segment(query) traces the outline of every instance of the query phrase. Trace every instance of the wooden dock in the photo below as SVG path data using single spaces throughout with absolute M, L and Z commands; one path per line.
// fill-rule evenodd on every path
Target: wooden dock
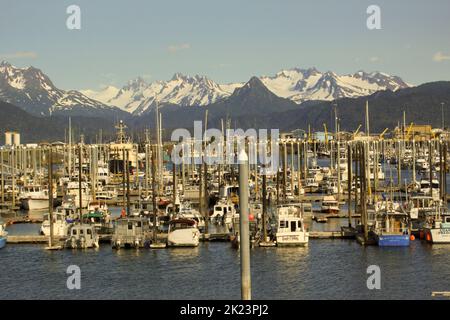
M 310 231 L 309 234 L 309 238 L 312 239 L 343 239 L 344 237 L 341 231 Z
M 40 235 L 8 235 L 7 239 L 7 243 L 10 244 L 46 244 L 50 241 L 48 236 Z M 99 243 L 107 243 L 111 241 L 111 235 L 100 235 Z M 65 241 L 66 237 L 56 237 L 55 235 L 54 240 L 56 242 L 61 242 Z

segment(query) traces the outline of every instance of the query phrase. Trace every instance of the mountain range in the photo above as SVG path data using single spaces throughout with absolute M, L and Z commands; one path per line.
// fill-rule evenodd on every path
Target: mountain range
M 40 70 L 34 67 L 22 68 L 17 68 L 6 62 L 0 63 L 0 100 L 13 104 L 34 115 L 39 116 L 47 116 L 60 114 L 77 116 L 91 116 L 114 117 L 124 112 L 120 109 L 90 98 L 78 91 L 74 90 L 67 91 L 57 88 L 48 77 Z
M 204 76 L 188 76 L 177 73 L 168 81 L 156 81 L 148 83 L 141 77 L 130 81 L 121 88 L 109 86 L 100 91 L 90 90 L 63 90 L 56 87 L 47 75 L 35 67 L 17 68 L 6 62 L 1 62 L 0 67 L 0 99 L 18 106 L 33 115 L 44 116 L 55 114 L 116 117 L 125 116 L 121 111 L 138 116 L 146 113 L 156 105 L 203 106 L 214 104 L 232 96 L 235 91 L 242 88 L 247 84 L 239 82 L 227 84 L 219 84 Z M 274 77 L 263 76 L 258 78 L 267 89 L 279 97 L 288 99 L 298 104 L 306 101 L 317 100 L 331 101 L 340 98 L 365 96 L 381 90 L 389 90 L 394 91 L 410 86 L 400 78 L 379 72 L 368 73 L 361 71 L 353 74 L 340 76 L 333 72 L 319 72 L 316 68 L 302 69 L 296 68 L 278 72 Z
M 372 132 L 382 131 L 385 127 L 394 128 L 402 118 L 402 112 L 406 111 L 408 122 L 441 126 L 441 102 L 450 105 L 450 82 L 443 81 L 424 84 L 412 87 L 399 78 L 378 72 L 368 73 L 361 71 L 351 75 L 339 76 L 331 72 L 321 73 L 314 68 L 285 70 L 272 77 L 253 77 L 245 83 L 221 85 L 201 76 L 192 77 L 176 74 L 171 80 L 147 83 L 141 78 L 130 82 L 121 89 L 110 87 L 99 92 L 89 91 L 64 90 L 57 88 L 43 72 L 34 67 L 16 68 L 5 62 L 0 64 L 0 130 L 16 130 L 22 133 L 23 141 L 34 142 L 49 139 L 64 139 L 69 115 L 77 134 L 85 134 L 87 141 L 95 141 L 101 129 L 103 138 L 114 136 L 114 125 L 118 119 L 124 120 L 135 137 L 142 134 L 143 128 L 155 128 L 155 115 L 154 108 L 158 102 L 162 116 L 165 138 L 170 139 L 171 130 L 179 127 L 192 129 L 194 120 L 203 120 L 208 109 L 208 127 L 220 128 L 224 120 L 229 119 L 232 128 L 274 128 L 283 131 L 300 128 L 307 129 L 309 124 L 312 130 L 323 130 L 323 123 L 333 129 L 332 110 L 336 104 L 341 128 L 353 131 L 360 124 L 364 123 L 364 104 L 369 101 Z M 445 112 L 445 122 L 450 124 L 450 112 Z
M 140 77 L 130 81 L 120 89 L 113 86 L 109 86 L 100 91 L 86 90 L 81 91 L 84 95 L 108 105 L 115 106 L 135 115 L 140 115 L 144 113 L 158 102 L 160 105 L 171 104 L 184 106 L 209 105 L 231 96 L 234 91 L 246 84 L 241 82 L 225 84 L 219 84 L 204 76 L 187 76 L 177 72 L 169 81 L 156 81 L 148 83 Z M 304 69 L 295 68 L 281 71 L 275 75 L 258 77 L 262 83 L 273 93 L 280 97 L 289 99 L 298 104 L 311 100 L 324 100 L 329 101 L 340 98 L 365 96 L 381 90 L 390 90 L 395 91 L 399 89 L 409 87 L 401 78 L 378 72 L 367 73 L 362 71 L 347 75 L 339 75 L 330 71 L 323 73 L 314 68 Z

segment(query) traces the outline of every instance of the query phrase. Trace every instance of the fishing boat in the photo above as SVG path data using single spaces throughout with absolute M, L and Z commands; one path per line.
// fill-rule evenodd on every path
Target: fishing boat
M 390 210 L 385 210 L 385 211 L 377 213 L 374 229 L 374 233 L 378 246 L 410 246 L 410 241 L 409 218 L 407 213 Z
M 108 233 L 112 227 L 110 221 L 111 223 L 111 214 L 106 203 L 100 202 L 94 202 L 89 203 L 88 209 L 87 213 L 83 214 L 82 218 L 82 222 L 91 224 L 97 232 Z
M 319 188 L 319 184 L 316 180 L 314 176 L 312 177 L 307 177 L 305 182 L 305 186 L 304 188 L 306 192 L 314 192 Z
M 25 186 L 19 196 L 21 203 L 22 207 L 26 210 L 41 210 L 49 208 L 49 196 L 48 189 L 45 189 L 40 186 L 36 186 L 32 185 L 33 186 Z
M 80 186 L 78 181 L 72 181 L 67 184 L 66 194 L 73 197 L 74 203 L 78 208 L 80 204 L 79 193 L 79 188 Z M 90 193 L 89 188 L 87 183 L 83 181 L 81 184 L 81 202 L 82 208 L 87 208 L 89 203 L 89 201 L 92 197 Z
M 423 229 L 424 235 L 426 241 L 434 244 L 445 243 L 450 243 L 450 215 L 446 214 L 444 216 L 441 212 L 441 208 L 436 209 L 436 214 Z
M 195 220 L 191 219 L 183 219 L 174 219 L 169 222 L 169 226 L 167 242 L 169 246 L 195 247 L 199 245 L 200 232 L 198 228 Z
M 428 195 L 432 197 L 433 197 L 434 200 L 439 200 L 439 192 L 440 188 L 439 184 L 439 180 L 433 178 L 430 186 L 430 181 L 423 178 L 420 182 L 420 193 L 424 195 Z
M 104 190 L 102 191 L 100 191 L 96 192 L 96 200 L 111 200 L 117 197 L 117 193 L 112 191 Z
M 146 246 L 150 244 L 150 228 L 148 219 L 141 217 L 122 217 L 114 221 L 114 232 L 111 239 L 112 249 L 128 248 L 140 248 Z
M 83 223 L 79 224 L 78 223 L 71 225 L 68 237 L 65 242 L 65 248 L 75 249 L 98 248 L 99 246 L 99 236 L 98 236 L 94 226 L 90 224 Z
M 430 215 L 433 216 L 436 210 L 438 203 L 430 196 L 416 195 L 418 196 L 411 196 L 406 204 L 402 206 L 402 210 L 409 214 L 409 216 L 411 223 L 411 233 L 417 236 L 424 225 Z
M 277 221 L 276 234 L 275 232 L 276 242 L 277 246 L 307 246 L 309 239 L 309 234 L 306 230 L 304 225 L 302 211 L 300 206 L 294 205 L 279 205 L 276 212 Z
M 231 223 L 231 219 L 232 217 L 236 212 L 234 205 L 231 201 L 222 199 L 224 200 L 219 200 L 219 202 L 213 207 L 213 211 L 211 217 L 210 215 L 210 220 L 217 223 L 218 224 L 222 224 Z
M 6 227 L 5 223 L 1 220 L 0 221 L 0 249 L 6 246 L 7 241 L 7 237 L 8 233 L 6 231 Z
M 369 167 L 369 172 L 370 180 L 375 180 L 375 178 L 376 176 L 378 180 L 383 181 L 385 178 L 385 174 L 383 170 L 381 165 L 379 164 L 376 165 L 376 171 L 373 164 L 370 164 Z M 375 170 L 376 172 L 376 173 L 374 172 Z
M 199 211 L 193 208 L 192 207 L 190 202 L 189 201 L 185 201 L 181 203 L 180 202 L 179 209 L 177 212 L 177 217 L 183 219 L 190 219 L 195 221 L 199 230 L 203 230 L 205 227 L 205 218 L 201 215 Z
M 333 195 L 324 196 L 324 197 L 322 201 L 321 210 L 322 213 L 328 213 L 335 214 L 339 213 L 340 210 L 338 201 L 336 199 Z
M 57 211 L 52 214 L 53 220 L 53 235 L 59 237 L 65 237 L 68 235 L 68 231 L 71 224 L 66 220 L 66 216 L 64 212 L 58 211 Z M 46 236 L 50 236 L 50 225 L 49 214 L 45 214 L 43 223 L 41 224 L 40 233 Z

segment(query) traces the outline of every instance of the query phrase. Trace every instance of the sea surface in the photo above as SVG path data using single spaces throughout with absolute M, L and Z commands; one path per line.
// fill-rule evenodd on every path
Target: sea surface
M 114 251 L 109 244 L 102 244 L 100 249 L 48 251 L 44 249 L 45 245 L 23 244 L 19 245 L 9 244 L 0 251 L 0 299 L 199 299 L 240 299 L 240 263 L 239 251 L 232 248 L 229 242 L 205 242 L 194 248 L 174 248 L 158 250 L 147 249 Z M 412 241 L 410 247 L 389 248 L 373 246 L 363 247 L 353 240 L 311 239 L 308 248 L 255 248 L 251 249 L 252 299 L 431 299 L 432 291 L 450 291 L 450 245 L 432 245 L 418 240 Z M 327 224 L 318 224 L 307 220 L 309 230 L 340 230 L 340 226 L 348 224 L 347 219 L 329 219 Z M 81 273 L 81 288 L 69 290 L 67 286 L 67 268 L 72 265 L 79 266 Z M 38 234 L 40 224 L 18 224 L 7 227 L 10 234 Z M 374 264 L 380 268 L 381 289 L 368 289 L 367 281 L 370 276 L 367 269 Z M 113 215 L 118 215 L 121 208 L 113 208 Z M 407 169 L 401 176 L 410 178 Z M 392 179 L 397 179 L 395 170 Z
M 101 244 L 100 249 L 47 251 L 45 245 L 23 244 L 19 245 L 9 244 L 0 251 L 0 299 L 223 299 L 240 299 L 240 278 L 239 251 L 232 248 L 229 242 L 205 242 L 194 248 L 173 248 L 158 250 L 147 249 L 113 250 L 109 244 Z M 431 299 L 432 291 L 450 291 L 450 245 L 431 245 L 416 239 L 408 248 L 382 248 L 375 246 L 363 247 L 353 240 L 311 239 L 308 248 L 253 248 L 251 252 L 252 294 L 254 299 Z M 81 289 L 68 289 L 66 283 L 69 276 L 66 271 L 70 265 L 79 266 L 81 273 Z M 379 266 L 381 277 L 381 289 L 368 289 L 367 280 L 372 273 L 368 274 L 366 269 L 373 264 Z M 347 223 L 347 219 L 330 219 L 326 225 L 309 221 L 311 230 L 336 230 Z M 10 234 L 37 234 L 39 224 L 18 224 L 8 227 Z

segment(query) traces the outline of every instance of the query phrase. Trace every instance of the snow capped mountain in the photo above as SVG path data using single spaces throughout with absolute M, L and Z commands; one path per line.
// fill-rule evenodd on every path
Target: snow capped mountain
M 0 63 L 0 99 L 17 106 L 32 114 L 40 116 L 45 116 L 61 112 L 68 113 L 73 112 L 78 113 L 82 111 L 84 115 L 87 114 L 101 113 L 118 110 L 115 108 L 92 99 L 77 91 L 73 90 L 67 91 L 56 88 L 51 80 L 40 70 L 34 67 L 22 68 L 17 68 L 6 62 Z
M 213 104 L 231 96 L 238 89 L 243 87 L 246 83 L 219 84 L 204 76 L 197 75 L 189 76 L 177 73 L 168 81 L 154 81 L 149 83 L 139 77 L 130 81 L 120 89 L 110 85 L 99 91 L 92 90 L 72 91 L 59 90 L 42 71 L 33 67 L 23 68 L 17 68 L 3 61 L 0 65 L 0 100 L 16 105 L 35 115 L 44 116 L 62 112 L 66 114 L 95 115 L 106 113 L 110 115 L 125 111 L 130 114 L 141 115 L 155 106 L 157 101 L 159 105 L 200 106 Z M 345 97 L 355 97 L 366 96 L 381 90 L 390 90 L 395 91 L 399 89 L 409 87 L 401 78 L 378 72 L 367 73 L 363 71 L 359 71 L 353 74 L 339 75 L 331 71 L 321 72 L 314 68 L 304 69 L 294 68 L 280 71 L 275 76 L 262 76 L 251 81 L 265 87 L 277 96 L 291 100 L 298 104 L 310 100 L 332 100 Z
M 242 87 L 246 83 L 219 84 L 204 76 L 188 76 L 177 73 L 168 81 L 156 81 L 149 83 L 145 82 L 141 77 L 129 82 L 122 88 L 109 87 L 97 92 L 90 90 L 81 91 L 87 96 L 110 105 L 116 106 L 126 111 L 137 115 L 141 114 L 154 105 L 156 100 L 160 104 L 174 104 L 184 106 L 207 105 L 228 97 L 238 88 Z M 339 75 L 330 71 L 323 73 L 314 68 L 304 69 L 295 68 L 281 71 L 274 76 L 263 76 L 259 78 L 268 89 L 278 96 L 289 99 L 297 103 L 301 103 L 310 100 L 332 100 L 344 97 L 356 97 L 368 95 L 381 90 L 390 90 L 394 91 L 410 86 L 398 77 L 378 72 L 367 73 L 362 71 L 347 75 Z
M 290 99 L 297 103 L 301 103 L 308 100 L 332 100 L 345 97 L 356 97 L 368 95 L 381 90 L 390 90 L 395 91 L 401 88 L 410 87 L 403 80 L 398 77 L 378 72 L 367 73 L 360 71 L 354 74 L 344 75 L 339 75 L 330 71 L 323 73 L 314 68 L 306 69 L 296 69 L 282 70 L 272 77 L 261 77 L 262 82 L 273 92 L 279 96 Z
M 186 76 L 177 72 L 169 81 L 156 81 L 148 83 L 140 77 L 136 79 L 129 81 L 123 88 L 119 89 L 110 87 L 98 92 L 90 90 L 80 91 L 89 97 L 99 100 L 106 104 L 116 106 L 128 112 L 139 115 L 146 111 L 150 107 L 154 105 L 156 101 L 160 104 L 174 104 L 183 106 L 204 105 L 208 105 L 228 96 L 233 92 L 235 88 L 239 87 L 243 84 L 220 85 L 204 76 Z

